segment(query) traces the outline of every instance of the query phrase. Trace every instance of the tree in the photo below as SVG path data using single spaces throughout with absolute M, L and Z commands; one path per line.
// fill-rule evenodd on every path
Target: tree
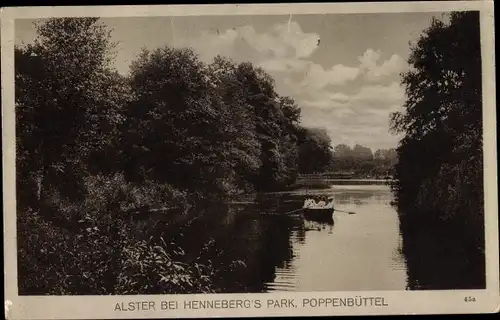
M 110 32 L 95 18 L 54 18 L 37 25 L 37 36 L 33 44 L 16 49 L 16 114 L 19 125 L 17 129 L 19 153 L 19 174 L 25 177 L 32 176 L 36 186 L 37 201 L 40 205 L 46 202 L 50 189 L 54 189 L 62 195 L 70 199 L 81 199 L 85 192 L 82 181 L 86 173 L 85 161 L 94 149 L 105 144 L 108 138 L 104 132 L 109 132 L 119 119 L 115 112 L 118 107 L 109 95 L 110 93 L 119 94 L 120 90 L 102 84 L 112 75 L 110 66 L 113 45 L 110 40 Z
M 413 192 L 402 192 L 414 185 L 417 191 L 424 183 L 431 188 L 429 194 L 439 194 L 432 191 L 431 185 L 437 186 L 435 179 L 441 180 L 444 176 L 442 170 L 444 163 L 458 168 L 461 162 L 481 163 L 482 155 L 482 140 L 481 69 L 478 18 L 477 13 L 451 13 L 449 25 L 439 20 L 433 20 L 432 24 L 413 48 L 409 61 L 413 68 L 403 75 L 403 83 L 406 87 L 407 100 L 404 106 L 406 111 L 392 114 L 392 131 L 405 134 L 397 151 L 399 160 L 396 172 L 401 190 L 398 194 L 402 202 L 414 203 L 417 195 Z M 474 177 L 467 175 L 481 190 L 482 175 Z M 439 206 L 445 208 L 449 199 L 444 199 Z M 462 190 L 460 184 L 453 187 Z M 435 201 L 425 201 L 430 205 Z M 477 203 L 483 202 L 478 199 Z
M 340 144 L 336 146 L 335 145 L 334 152 L 335 157 L 340 158 L 347 158 L 352 156 L 352 149 L 348 146 L 344 144 Z
M 396 149 L 392 148 L 391 148 L 386 151 L 385 159 L 389 161 L 390 165 L 390 166 L 394 166 L 398 161 L 398 155 Z
M 377 149 L 373 155 L 374 160 L 380 163 L 390 167 L 394 166 L 397 162 L 397 153 L 396 149 L 392 148 L 388 149 Z
M 288 184 L 295 179 L 297 153 L 295 144 L 300 114 L 299 109 L 291 98 L 279 96 L 276 92 L 273 78 L 261 68 L 257 68 L 250 63 L 245 62 L 238 65 L 236 71 L 236 77 L 241 85 L 243 90 L 246 104 L 251 111 L 253 122 L 255 126 L 255 136 L 260 148 L 259 162 L 260 166 L 258 173 L 252 182 L 256 189 L 264 191 L 278 189 Z
M 130 76 L 122 76 L 112 68 L 112 45 L 109 31 L 95 18 L 58 18 L 45 20 L 37 29 L 37 38 L 32 45 L 15 48 L 18 188 L 22 206 L 28 204 L 33 208 L 22 207 L 18 214 L 19 256 L 20 292 L 27 294 L 110 294 L 136 292 L 202 291 L 209 289 L 211 282 L 223 272 L 213 265 L 189 267 L 177 259 L 189 262 L 200 256 L 178 254 L 156 235 L 135 232 L 135 212 L 143 213 L 158 205 L 180 206 L 172 215 L 186 213 L 188 199 L 196 207 L 195 214 L 214 214 L 204 206 L 209 201 L 218 201 L 238 193 L 281 189 L 295 181 L 300 165 L 309 170 L 323 170 L 331 159 L 330 139 L 324 130 L 305 129 L 300 126 L 300 108 L 292 98 L 277 94 L 273 78 L 261 69 L 247 62 L 238 64 L 218 56 L 209 65 L 201 62 L 194 50 L 165 47 L 142 52 L 132 64 Z M 175 255 L 170 255 L 166 249 L 173 250 Z
M 386 157 L 386 150 L 384 149 L 378 149 L 374 152 L 373 157 L 374 155 L 374 159 L 379 160 L 384 160 Z
M 231 124 L 231 114 L 224 106 L 218 95 L 214 93 L 215 87 L 205 65 L 199 61 L 197 56 L 191 49 L 175 49 L 164 47 L 151 52 L 144 50 L 137 60 L 133 62 L 131 69 L 131 84 L 134 97 L 126 112 L 127 120 L 124 130 L 124 140 L 126 171 L 129 179 L 136 181 L 151 180 L 170 184 L 179 189 L 217 194 L 219 190 L 226 188 L 226 173 L 230 171 L 230 144 L 235 133 Z
M 299 156 L 299 169 L 301 173 L 306 173 L 323 172 L 330 166 L 333 156 L 331 142 L 331 140 L 325 129 L 319 128 L 304 128 L 301 132 L 299 140 L 300 151 Z
M 228 111 L 231 118 L 232 136 L 228 150 L 230 152 L 232 168 L 234 172 L 236 185 L 243 190 L 251 190 L 261 166 L 260 151 L 260 145 L 255 131 L 256 123 L 253 106 L 249 104 L 246 98 L 246 91 L 247 89 L 239 78 L 238 65 L 232 60 L 217 56 L 208 67 L 215 89 L 213 92 L 220 97 L 220 104 Z
M 372 150 L 370 148 L 362 146 L 358 144 L 356 144 L 352 150 L 352 153 L 354 157 L 362 160 L 372 160 L 373 158 Z
M 19 258 L 20 290 L 32 294 L 85 292 L 102 293 L 113 292 L 116 281 L 116 270 L 120 270 L 119 239 L 121 230 L 110 212 L 98 210 L 99 202 L 92 194 L 101 193 L 88 186 L 91 175 L 114 170 L 117 153 L 119 127 L 123 120 L 122 107 L 129 97 L 128 83 L 111 68 L 113 44 L 110 40 L 110 31 L 95 18 L 52 18 L 38 24 L 34 44 L 15 48 L 16 139 L 19 209 L 17 213 L 19 242 Z
M 431 25 L 421 36 L 417 43 L 412 46 L 409 60 L 410 70 L 402 75 L 402 82 L 406 89 L 406 100 L 403 111 L 394 113 L 391 117 L 391 127 L 394 132 L 404 135 L 398 147 L 394 189 L 399 210 L 404 243 L 410 243 L 420 238 L 405 234 L 418 232 L 425 235 L 431 230 L 446 236 L 455 248 L 459 248 L 468 278 L 473 279 L 473 287 L 480 287 L 484 282 L 484 214 L 482 143 L 482 99 L 481 56 L 479 12 L 454 12 L 449 15 L 449 22 L 434 19 Z M 421 249 L 418 242 L 409 254 L 425 257 L 426 248 Z M 430 266 L 436 261 L 424 262 Z
M 297 157 L 296 136 L 299 126 L 300 110 L 291 98 L 279 96 L 274 89 L 274 81 L 267 73 L 249 63 L 237 63 L 219 56 L 207 65 L 199 61 L 196 53 L 189 49 L 174 49 L 166 47 L 150 52 L 146 51 L 132 64 L 131 83 L 134 98 L 126 109 L 127 121 L 123 128 L 123 140 L 125 171 L 129 179 L 139 181 L 147 179 L 170 184 L 176 188 L 203 193 L 208 197 L 212 194 L 226 195 L 251 189 L 268 190 L 280 188 L 294 181 L 297 170 Z
M 282 137 L 280 145 L 280 152 L 283 156 L 284 167 L 282 181 L 281 185 L 288 185 L 294 183 L 299 172 L 299 152 L 298 137 L 301 128 L 300 123 L 301 110 L 292 97 L 279 97 L 279 104 L 283 117 L 281 127 L 282 125 Z

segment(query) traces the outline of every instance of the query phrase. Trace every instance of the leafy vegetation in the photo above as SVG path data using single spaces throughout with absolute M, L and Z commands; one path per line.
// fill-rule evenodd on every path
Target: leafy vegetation
M 178 211 L 165 210 L 165 215 L 185 215 L 192 208 L 247 192 L 278 190 L 293 184 L 299 171 L 321 170 L 330 155 L 328 141 L 300 125 L 300 109 L 293 99 L 276 94 L 273 79 L 264 71 L 248 62 L 236 63 L 223 57 L 216 57 L 211 64 L 202 63 L 192 50 L 166 47 L 142 52 L 131 65 L 130 75 L 124 76 L 112 68 L 114 45 L 111 41 L 110 31 L 95 18 L 57 18 L 44 20 L 37 27 L 37 36 L 32 44 L 15 48 L 17 147 L 17 175 L 20 294 L 87 294 L 205 292 L 214 290 L 210 280 L 218 271 L 212 266 L 200 265 L 174 252 L 183 252 L 159 237 L 149 238 L 135 231 L 130 212 L 144 212 L 161 207 L 176 207 Z M 304 154 L 313 159 L 317 153 L 318 165 L 305 162 Z
M 303 129 L 300 134 L 300 146 L 299 169 L 301 173 L 306 173 L 323 172 L 327 170 L 333 158 L 333 154 L 331 144 L 331 140 L 325 129 L 318 129 Z M 310 155 L 315 155 L 315 157 L 311 157 Z
M 135 220 L 146 220 L 151 212 L 158 212 L 171 231 L 177 221 L 195 221 L 199 214 L 210 215 L 210 210 L 202 210 L 207 203 L 217 203 L 245 193 L 282 190 L 293 186 L 299 173 L 352 171 L 362 177 L 395 175 L 394 189 L 404 240 L 404 251 L 409 260 L 409 280 L 414 287 L 425 288 L 428 275 L 443 277 L 452 269 L 471 280 L 469 287 L 484 287 L 484 222 L 482 148 L 481 71 L 478 12 L 452 13 L 449 24 L 436 19 L 413 48 L 409 62 L 413 69 L 402 76 L 407 96 L 404 112 L 392 114 L 391 129 L 405 136 L 396 150 L 373 150 L 359 145 L 352 148 L 339 144 L 333 151 L 326 130 L 303 127 L 300 122 L 300 108 L 292 98 L 278 95 L 272 76 L 249 62 L 238 63 L 219 55 L 209 64 L 201 62 L 193 50 L 165 47 L 143 52 L 132 63 L 129 75 L 121 75 L 112 67 L 114 46 L 108 29 L 95 18 L 60 18 L 44 20 L 37 28 L 37 36 L 33 44 L 15 48 L 17 216 L 19 294 L 126 294 L 212 292 L 218 290 L 213 279 L 233 279 L 221 276 L 240 268 L 241 261 L 225 264 L 201 264 L 200 255 L 223 256 L 221 252 L 213 253 L 215 242 L 200 252 L 192 250 L 187 255 L 175 240 L 142 231 Z M 463 265 L 429 271 L 437 256 L 452 255 L 462 257 Z M 457 289 L 451 278 L 444 286 Z
M 456 278 L 473 279 L 469 287 L 484 287 L 484 225 L 482 115 L 482 99 L 481 56 L 478 12 L 451 13 L 449 22 L 435 19 L 413 47 L 409 61 L 412 67 L 403 77 L 407 98 L 404 111 L 392 114 L 392 130 L 405 135 L 397 150 L 399 161 L 395 168 L 396 182 L 393 187 L 399 212 L 407 256 L 418 260 L 408 264 L 424 267 L 433 258 L 426 257 L 432 248 L 449 245 L 441 254 L 450 255 L 459 251 L 463 265 L 444 268 L 448 274 L 452 270 L 461 270 Z M 451 282 L 444 287 L 457 289 L 456 284 Z M 413 285 L 426 288 L 425 280 Z M 427 278 L 424 271 L 419 277 L 423 280 Z M 436 270 L 428 270 L 428 274 L 435 274 Z M 434 242 L 431 246 L 424 244 Z
M 344 173 L 349 177 L 364 178 L 380 178 L 382 179 L 392 175 L 394 166 L 398 161 L 398 156 L 395 149 L 377 149 L 374 153 L 370 148 L 359 145 L 356 145 L 352 148 L 344 144 L 340 144 L 334 147 L 332 162 L 329 168 L 331 172 Z

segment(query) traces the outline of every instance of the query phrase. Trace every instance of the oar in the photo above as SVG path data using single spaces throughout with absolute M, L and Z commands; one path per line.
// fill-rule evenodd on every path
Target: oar
M 286 214 L 290 214 L 298 211 L 303 210 L 303 208 L 299 208 L 299 209 L 294 210 L 284 213 Z
M 299 208 L 299 209 L 294 210 L 283 213 L 281 214 L 286 215 L 291 214 L 301 210 L 303 210 L 303 208 Z M 268 213 L 260 213 L 266 215 L 271 215 Z
M 357 214 L 354 212 L 349 212 L 341 210 L 335 209 L 333 210 L 336 211 L 337 211 L 349 214 Z
M 253 201 L 232 201 L 234 202 L 230 202 L 230 204 L 254 204 L 258 202 Z

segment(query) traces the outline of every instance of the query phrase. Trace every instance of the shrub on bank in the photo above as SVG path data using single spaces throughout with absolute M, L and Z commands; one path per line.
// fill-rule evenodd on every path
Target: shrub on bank
M 209 266 L 197 263 L 189 264 L 181 262 L 182 258 L 178 256 L 184 255 L 183 249 L 179 248 L 167 252 L 167 248 L 175 246 L 172 242 L 169 246 L 162 238 L 160 243 L 149 242 L 144 240 L 138 241 L 128 241 L 123 248 L 122 255 L 121 267 L 118 273 L 117 283 L 115 289 L 115 294 L 129 294 L 192 293 L 208 293 L 213 291 L 211 280 L 214 274 L 214 270 Z
M 84 201 L 85 208 L 92 209 L 93 211 L 100 212 L 108 210 L 115 210 L 126 211 L 132 209 L 147 207 L 155 208 L 172 205 L 178 205 L 186 202 L 186 193 L 178 190 L 167 184 L 162 184 L 151 181 L 146 181 L 141 184 L 136 184 L 126 181 L 123 174 L 118 173 L 111 175 L 96 175 L 87 177 L 85 181 L 87 193 L 87 197 Z
M 136 186 L 126 183 L 121 175 L 107 176 L 95 176 L 86 178 L 86 185 L 89 191 L 84 201 L 76 204 L 65 201 L 54 192 L 49 200 L 52 215 L 63 217 L 57 225 L 34 211 L 28 209 L 18 212 L 18 247 L 19 293 L 28 295 L 115 294 L 205 292 L 211 291 L 211 277 L 214 272 L 210 266 L 198 264 L 188 265 L 182 263 L 182 248 L 174 248 L 175 245 L 152 239 L 148 241 L 135 239 L 132 233 L 132 226 L 123 215 L 123 211 L 127 208 L 181 201 L 185 199 L 184 194 L 168 186 L 162 186 L 152 183 Z

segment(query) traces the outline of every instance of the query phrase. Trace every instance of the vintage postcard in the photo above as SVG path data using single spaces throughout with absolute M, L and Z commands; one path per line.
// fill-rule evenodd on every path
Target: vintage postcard
M 499 286 L 495 82 L 493 1 L 435 1 L 431 2 L 61 7 L 3 8 L 1 14 L 1 48 L 5 293 L 5 316 L 11 320 L 372 315 L 486 313 L 499 312 Z

